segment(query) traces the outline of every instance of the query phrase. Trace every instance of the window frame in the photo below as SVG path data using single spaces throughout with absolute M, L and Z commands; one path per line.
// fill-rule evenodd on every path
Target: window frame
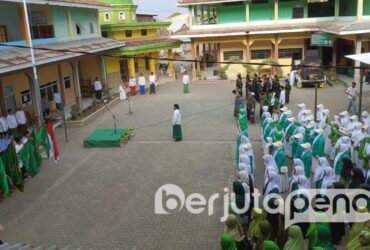
M 105 12 L 104 15 L 104 21 L 110 21 L 111 20 L 110 15 L 110 13 L 109 12 Z
M 133 34 L 132 30 L 125 30 L 125 37 L 127 38 L 131 38 L 132 36 L 132 32 Z
M 141 29 L 141 35 L 143 36 L 147 36 L 148 35 L 147 30 L 148 29 Z
M 54 98 L 53 95 L 55 91 L 58 91 L 58 82 L 57 80 L 47 83 L 40 86 L 40 91 L 41 97 L 44 93 L 48 97 L 48 101 L 51 102 L 55 99 Z
M 118 17 L 120 21 L 125 21 L 126 19 L 126 13 L 124 12 L 119 12 Z M 121 15 L 123 15 L 123 18 L 121 18 Z
M 32 94 L 30 90 L 31 89 L 28 89 L 20 92 L 21 100 L 22 107 L 26 107 L 31 105 L 32 103 Z M 24 101 L 24 96 L 26 96 L 28 101 Z
M 258 60 L 271 59 L 272 57 L 272 49 L 253 49 L 255 50 L 251 50 L 251 60 Z M 263 53 L 269 54 L 269 56 L 260 56 L 261 54 L 265 54 Z M 257 56 L 256 54 L 257 52 Z

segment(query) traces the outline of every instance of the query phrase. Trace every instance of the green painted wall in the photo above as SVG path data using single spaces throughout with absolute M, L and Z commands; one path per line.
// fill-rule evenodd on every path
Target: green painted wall
M 80 24 L 81 28 L 81 34 L 79 37 L 83 38 L 84 37 L 100 36 L 100 34 L 98 34 L 97 19 L 97 14 L 95 9 L 77 8 L 71 8 L 72 21 L 73 25 L 74 34 L 77 35 L 76 33 L 76 29 L 75 28 L 76 24 Z M 93 26 L 94 31 L 92 34 L 90 31 L 90 22 Z
M 108 24 L 127 23 L 136 22 L 136 14 L 137 6 L 135 5 L 122 5 L 118 6 L 114 6 L 111 10 L 101 10 L 99 13 L 99 20 L 101 25 L 104 24 Z M 109 13 L 110 17 L 110 21 L 105 21 L 104 17 L 105 13 Z M 122 11 L 125 15 L 125 20 L 121 20 L 119 19 L 119 15 Z
M 68 26 L 67 7 L 56 6 L 52 6 L 52 13 L 54 25 L 54 30 L 56 39 L 65 40 L 69 38 Z
M 218 4 L 217 7 L 218 19 L 218 23 L 222 24 L 225 23 L 230 23 L 245 22 L 246 20 L 246 7 L 245 2 L 241 2 L 243 3 L 230 5 Z
M 366 0 L 364 1 L 363 2 L 363 15 L 370 15 L 370 1 Z
M 299 3 L 299 5 L 304 7 L 304 17 L 307 17 L 307 4 L 306 0 L 300 0 L 296 1 L 280 2 L 279 3 L 279 19 L 292 19 L 293 13 L 293 8 L 295 8 Z
M 263 4 L 250 4 L 250 21 L 256 21 L 269 20 L 273 20 L 274 16 L 274 4 L 272 0 L 270 0 L 269 3 Z
M 340 0 L 340 10 L 339 15 L 342 16 L 357 16 L 357 0 Z M 366 2 L 369 4 L 370 2 L 365 0 L 364 3 L 365 6 Z

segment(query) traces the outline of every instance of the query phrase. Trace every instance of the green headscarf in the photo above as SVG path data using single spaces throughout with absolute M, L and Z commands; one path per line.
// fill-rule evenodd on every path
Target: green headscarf
M 303 237 L 302 232 L 299 226 L 297 226 L 293 225 L 288 228 L 288 240 L 285 245 L 284 248 L 284 250 L 293 250 L 304 249 L 304 241 Z
M 315 245 L 313 246 L 318 247 L 322 247 L 327 250 L 335 250 L 332 243 L 330 229 L 327 225 L 323 224 L 319 224 L 317 227 L 317 240 Z
M 355 238 L 356 237 L 363 231 L 369 231 L 370 233 L 370 221 L 365 221 L 367 222 L 360 222 L 353 224 L 353 225 L 350 230 L 348 238 L 348 242 Z M 358 211 L 360 213 L 367 213 L 369 212 L 367 208 L 359 208 Z
M 265 241 L 270 240 L 271 240 L 271 225 L 268 220 L 263 220 L 260 224 L 259 226 L 261 234 L 260 238 L 258 238 L 257 245 L 256 244 L 256 249 L 261 249 Z
M 315 214 L 318 219 L 319 217 L 321 222 L 315 223 L 311 223 L 308 229 L 306 234 L 306 238 L 309 238 L 309 249 L 311 249 L 316 246 L 317 240 L 318 242 L 318 237 L 316 233 L 318 229 L 318 226 L 321 225 L 325 226 L 330 231 L 329 223 L 329 219 L 327 215 L 323 212 L 316 212 Z
M 243 240 L 244 236 L 243 235 L 243 230 L 240 224 L 238 219 L 235 215 L 231 214 L 230 214 L 225 222 L 226 228 L 225 232 L 230 234 L 234 240 L 238 242 Z
M 247 236 L 251 238 L 253 237 L 260 238 L 261 236 L 260 227 L 259 227 L 261 223 L 264 219 L 263 217 L 262 210 L 258 208 L 253 208 L 252 213 L 252 220 L 251 224 L 250 224 L 247 232 Z
M 231 234 L 226 233 L 226 234 L 221 235 L 221 249 L 224 250 L 237 250 L 237 248 L 234 240 L 233 239 Z
M 265 241 L 263 245 L 263 249 L 266 250 L 280 250 L 278 246 L 277 246 L 275 242 L 271 241 Z
M 370 232 L 368 231 L 362 231 L 359 235 L 350 241 L 348 242 L 347 249 L 350 250 L 366 250 L 370 249 Z

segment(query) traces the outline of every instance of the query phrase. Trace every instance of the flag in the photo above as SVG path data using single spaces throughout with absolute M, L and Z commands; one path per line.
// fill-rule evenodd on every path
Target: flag
M 0 157 L 0 192 L 4 195 L 9 195 L 9 188 L 8 184 L 7 177 L 4 164 Z
M 51 146 L 48 138 L 48 134 L 47 132 L 45 123 L 43 123 L 39 131 L 37 131 L 36 136 L 36 145 L 42 145 L 44 148 L 47 154 L 47 157 L 50 158 L 50 150 Z
M 5 166 L 5 169 L 6 173 L 10 178 L 14 186 L 16 186 L 19 190 L 23 191 L 24 189 L 24 181 L 20 170 L 18 165 L 18 161 L 16 153 L 14 144 L 10 143 L 5 151 L 2 155 L 1 158 Z
M 36 176 L 37 175 L 39 171 L 39 167 L 38 162 L 35 155 L 35 151 L 33 147 L 33 144 L 31 140 L 28 140 L 26 144 L 23 147 L 18 153 L 19 161 L 20 159 L 23 163 L 24 167 L 26 167 L 27 173 L 32 177 Z
M 53 156 L 55 161 L 58 161 L 59 159 L 59 154 L 57 145 L 55 137 L 53 127 L 53 125 L 50 119 L 46 123 L 46 130 L 48 134 L 49 141 L 50 147 L 52 150 Z

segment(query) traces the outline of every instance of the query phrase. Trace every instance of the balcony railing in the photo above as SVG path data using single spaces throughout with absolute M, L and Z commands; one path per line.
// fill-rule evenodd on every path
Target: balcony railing
M 36 25 L 38 26 L 33 26 L 31 27 L 32 33 L 32 37 L 33 39 L 37 39 L 54 38 L 55 37 L 54 30 L 54 29 L 53 25 Z

